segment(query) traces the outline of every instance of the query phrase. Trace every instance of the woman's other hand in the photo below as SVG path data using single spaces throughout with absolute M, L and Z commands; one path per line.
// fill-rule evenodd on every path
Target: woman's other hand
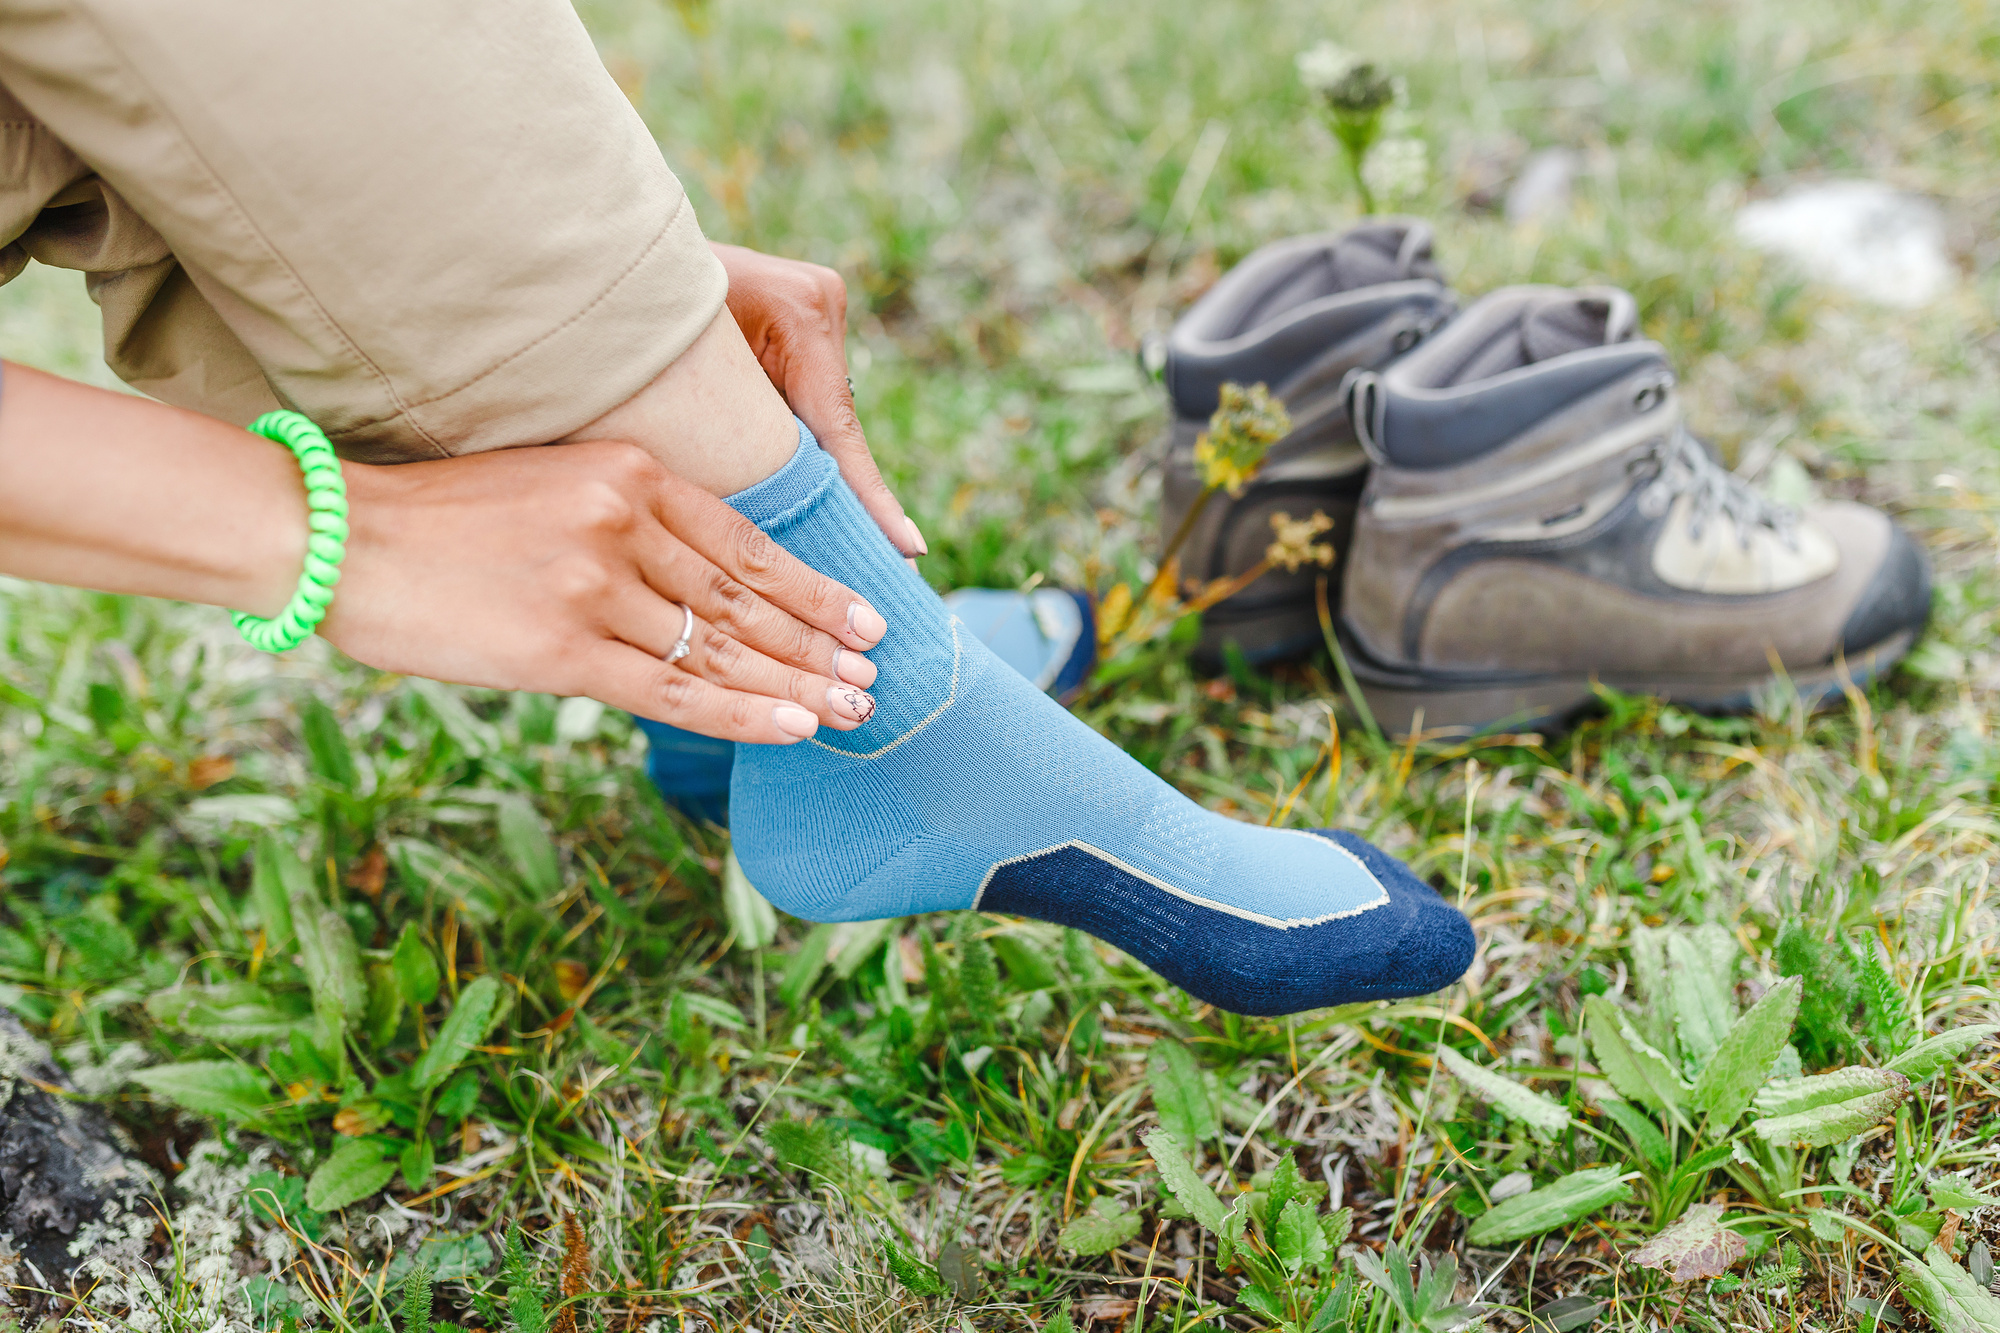
M 838 273 L 822 265 L 776 257 L 742 247 L 710 242 L 729 276 L 728 309 L 769 379 L 839 465 L 842 475 L 895 547 L 908 558 L 928 553 L 923 537 L 887 485 L 870 452 L 855 410 L 845 351 L 847 289 Z
M 721 501 L 669 472 L 640 448 L 611 440 L 521 449 L 389 467 L 347 466 L 351 534 L 340 587 L 320 632 L 352 657 L 381 669 L 483 687 L 585 696 L 675 726 L 731 740 L 784 744 L 810 735 L 818 723 L 850 730 L 871 714 L 875 668 L 860 654 L 879 641 L 887 626 L 866 600 L 794 559 Z M 669 663 L 686 621 L 683 603 L 695 614 L 687 655 Z

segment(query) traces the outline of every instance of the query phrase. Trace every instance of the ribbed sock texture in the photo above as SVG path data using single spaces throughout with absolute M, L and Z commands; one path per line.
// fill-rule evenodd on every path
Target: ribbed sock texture
M 736 852 L 749 880 L 782 909 L 814 921 L 863 920 L 977 906 L 1074 925 L 1105 938 L 1205 1000 L 1240 1012 L 1281 1013 L 1368 997 L 1427 993 L 1455 979 L 1470 961 L 1472 938 L 1464 919 L 1394 861 L 1351 836 L 1252 827 L 1209 812 L 1182 796 L 990 655 L 892 547 L 802 425 L 799 451 L 783 470 L 727 501 L 797 557 L 862 594 L 885 617 L 890 630 L 870 656 L 878 668 L 874 717 L 850 733 L 826 729 L 796 746 L 739 746 L 730 799 Z

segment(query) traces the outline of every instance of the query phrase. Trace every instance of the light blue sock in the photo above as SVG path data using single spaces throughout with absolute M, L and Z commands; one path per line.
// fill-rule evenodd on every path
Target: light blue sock
M 1231 821 L 1188 800 L 991 656 L 893 549 L 802 424 L 800 449 L 784 469 L 727 501 L 805 563 L 861 592 L 888 621 L 889 632 L 870 656 L 878 668 L 875 716 L 851 733 L 828 730 L 794 746 L 740 746 L 730 791 L 735 849 L 747 876 L 774 904 L 809 921 L 846 921 L 976 907 L 1073 925 L 1106 939 L 1204 1000 L 1243 1013 L 1284 1013 L 1360 999 L 1428 993 L 1456 979 L 1470 962 L 1473 941 L 1467 921 L 1398 863 L 1351 834 L 1267 829 Z

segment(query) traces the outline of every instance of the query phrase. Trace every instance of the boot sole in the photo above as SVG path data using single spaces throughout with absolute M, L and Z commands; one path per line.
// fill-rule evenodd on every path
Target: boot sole
M 1596 687 L 1600 684 L 1622 693 L 1657 697 L 1698 712 L 1725 714 L 1753 709 L 1758 694 L 1781 682 L 1772 672 L 1727 676 L 1664 673 L 1568 674 L 1430 673 L 1388 667 L 1370 658 L 1343 626 L 1339 638 L 1366 703 L 1382 730 L 1403 738 L 1416 731 L 1429 738 L 1512 731 L 1560 731 L 1597 702 Z M 1862 687 L 1894 666 L 1912 648 L 1919 630 L 1901 632 L 1843 661 L 1787 673 L 1791 686 L 1810 709 L 1823 706 L 1852 686 Z

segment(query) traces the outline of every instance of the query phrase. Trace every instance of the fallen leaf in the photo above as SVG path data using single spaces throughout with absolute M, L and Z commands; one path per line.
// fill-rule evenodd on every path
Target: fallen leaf
M 344 1108 L 337 1112 L 333 1121 L 333 1127 L 336 1133 L 346 1136 L 359 1136 L 369 1133 L 374 1128 L 374 1123 L 369 1116 L 353 1108 Z
M 1136 1302 L 1132 1299 L 1106 1295 L 1084 1298 L 1073 1307 L 1073 1314 L 1085 1324 L 1100 1320 L 1120 1321 L 1128 1317 L 1136 1309 Z
M 565 1002 L 573 1004 L 583 992 L 590 979 L 590 971 L 582 962 L 572 959 L 560 959 L 554 963 L 554 973 L 559 993 Z
M 386 879 L 387 859 L 382 847 L 379 843 L 370 847 L 360 860 L 350 867 L 346 883 L 372 899 L 379 899 L 383 891 Z
M 1678 1221 L 1628 1256 L 1632 1263 L 1667 1272 L 1672 1283 L 1684 1283 L 1699 1279 L 1720 1277 L 1747 1253 L 1746 1238 L 1722 1224 L 1723 1206 L 1716 1204 L 1696 1204 Z
M 233 776 L 236 770 L 236 761 L 230 755 L 209 755 L 194 760 L 189 764 L 187 784 L 190 789 L 199 791 L 227 780 Z

